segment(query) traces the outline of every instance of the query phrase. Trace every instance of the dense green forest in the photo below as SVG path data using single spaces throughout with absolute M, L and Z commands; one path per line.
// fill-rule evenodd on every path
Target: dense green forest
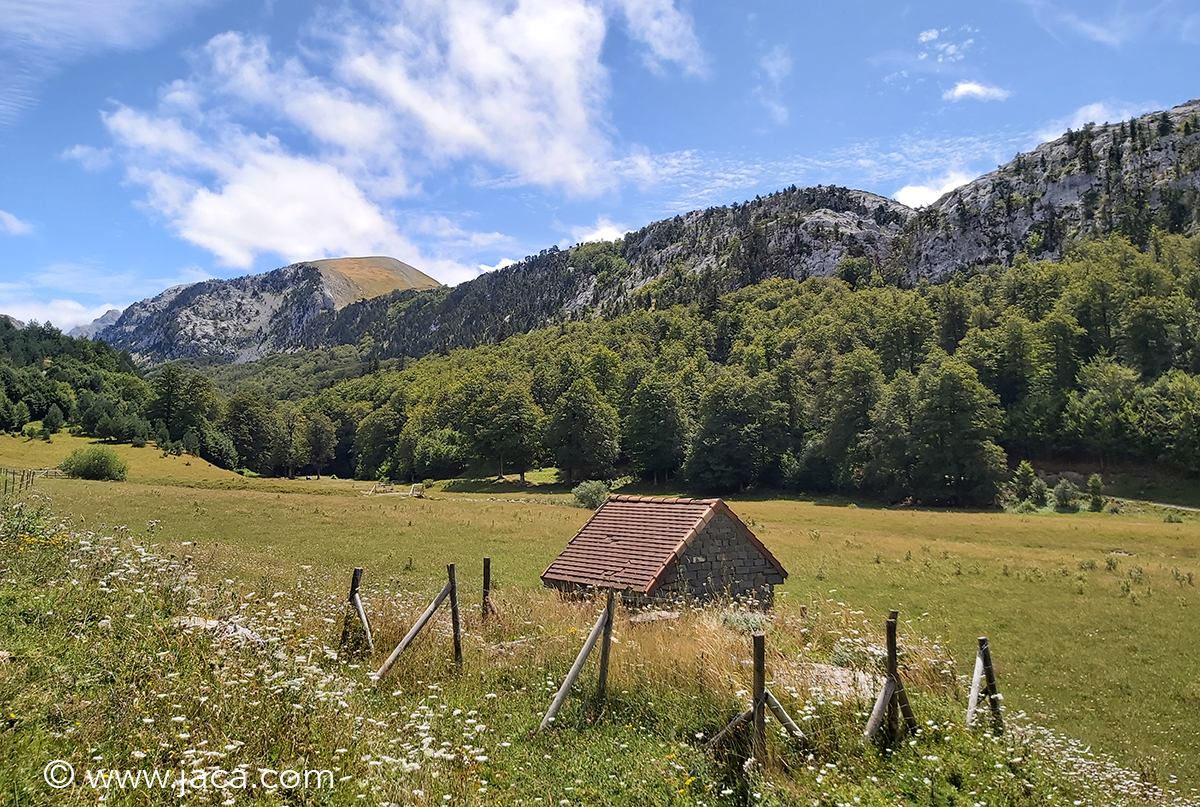
M 103 440 L 154 440 L 166 449 L 196 453 L 220 465 L 276 474 L 309 471 L 404 480 L 470 474 L 517 474 L 539 465 L 555 465 L 568 481 L 632 473 L 648 480 L 681 479 L 698 491 L 765 487 L 812 491 L 856 491 L 926 503 L 984 505 L 995 502 L 1017 459 L 1152 461 L 1189 476 L 1200 471 L 1200 240 L 1156 229 L 1141 250 L 1120 235 L 1077 245 L 1061 262 L 1032 262 L 1020 256 L 1010 268 L 993 267 L 941 284 L 902 289 L 884 279 L 868 259 L 846 259 L 835 278 L 773 279 L 728 294 L 663 308 L 645 293 L 642 308 L 609 320 L 579 321 L 510 337 L 494 344 L 378 366 L 370 341 L 322 353 L 280 357 L 227 374 L 228 393 L 201 371 L 169 363 L 140 380 L 125 355 L 42 327 L 3 330 L 0 409 L 10 430 L 47 414 L 51 397 L 68 423 Z M 357 375 L 321 389 L 310 380 L 317 371 L 329 379 Z

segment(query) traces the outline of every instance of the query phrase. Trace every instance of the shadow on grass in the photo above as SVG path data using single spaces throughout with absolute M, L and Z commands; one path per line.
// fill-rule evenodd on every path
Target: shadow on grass
M 859 507 L 869 509 L 895 509 L 899 506 L 885 500 L 861 496 L 850 497 L 831 494 L 819 494 L 763 488 L 736 492 L 692 489 L 677 481 L 657 484 L 634 480 L 616 487 L 612 492 L 628 495 L 667 497 L 722 498 L 728 501 L 758 502 L 773 501 L 792 501 L 812 503 L 817 506 L 842 507 Z
M 565 483 L 557 482 L 536 482 L 528 481 L 523 483 L 518 479 L 488 477 L 486 478 L 459 478 L 437 483 L 438 488 L 445 492 L 495 494 L 520 493 L 524 494 L 535 493 L 541 494 L 570 493 L 571 487 Z

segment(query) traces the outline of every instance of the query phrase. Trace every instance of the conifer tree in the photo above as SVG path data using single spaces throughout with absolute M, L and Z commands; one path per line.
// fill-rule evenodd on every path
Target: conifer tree
M 687 434 L 686 424 L 679 398 L 668 380 L 660 375 L 650 375 L 633 392 L 625 427 L 624 448 L 636 469 L 644 476 L 649 476 L 657 484 L 661 477 L 664 481 L 681 467 L 685 457 Z
M 601 478 L 609 476 L 619 455 L 619 423 L 617 413 L 602 397 L 590 378 L 584 377 L 575 380 L 556 402 L 549 427 L 548 442 L 554 451 L 559 471 L 568 483 L 588 477 Z

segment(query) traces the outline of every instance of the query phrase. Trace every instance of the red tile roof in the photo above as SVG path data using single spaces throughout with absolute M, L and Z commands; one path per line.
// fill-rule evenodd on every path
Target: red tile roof
M 716 514 L 723 513 L 743 532 L 746 538 L 781 575 L 786 577 L 787 573 L 776 559 L 721 499 L 668 498 L 611 495 L 542 575 L 543 581 L 580 584 L 607 588 L 630 589 L 651 595 L 667 570 Z

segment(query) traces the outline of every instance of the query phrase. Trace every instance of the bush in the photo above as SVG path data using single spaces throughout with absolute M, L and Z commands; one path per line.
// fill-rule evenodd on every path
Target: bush
M 52 404 L 49 410 L 43 419 L 43 429 L 48 434 L 55 434 L 62 428 L 65 422 L 64 415 L 60 407 L 56 404 Z
M 1060 510 L 1071 510 L 1074 506 L 1079 491 L 1074 484 L 1070 482 L 1067 478 L 1063 477 L 1056 485 L 1053 492 L 1056 508 Z
M 595 510 L 603 504 L 609 493 L 609 488 L 605 482 L 596 480 L 589 480 L 581 483 L 571 490 L 579 506 Z
M 1028 460 L 1023 460 L 1019 465 L 1014 475 L 1013 481 L 1015 498 L 1020 501 L 1030 498 L 1034 481 L 1037 477 L 1035 471 Z
M 460 432 L 450 429 L 441 429 L 422 434 L 416 442 L 413 461 L 415 473 L 421 477 L 444 479 L 457 477 L 465 470 L 467 463 L 466 439 Z
M 1089 508 L 1092 512 L 1099 512 L 1103 509 L 1105 501 L 1103 494 L 1103 483 L 1101 475 L 1097 473 L 1090 476 L 1087 482 L 1087 489 L 1090 497 Z
M 226 469 L 234 469 L 238 464 L 238 455 L 232 439 L 227 433 L 212 427 L 206 426 L 201 431 L 201 437 L 200 454 L 201 458 L 218 467 Z
M 127 463 L 120 459 L 113 449 L 102 446 L 77 449 L 60 465 L 60 469 L 69 476 L 92 480 L 101 480 L 124 481 L 127 475 Z
M 1039 507 L 1044 507 L 1047 503 L 1049 496 L 1049 490 L 1044 480 L 1040 478 L 1035 478 L 1030 487 L 1029 500 L 1035 505 Z

